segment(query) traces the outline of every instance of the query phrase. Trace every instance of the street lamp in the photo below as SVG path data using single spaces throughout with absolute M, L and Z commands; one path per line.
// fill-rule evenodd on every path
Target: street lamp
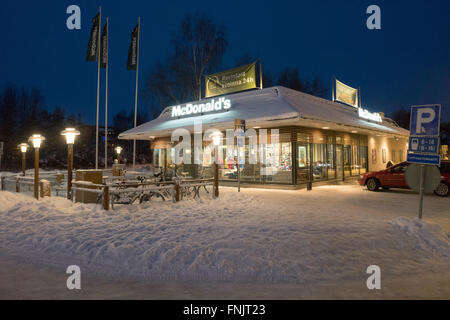
M 41 142 L 45 140 L 45 139 L 46 138 L 39 134 L 33 134 L 29 139 L 29 141 L 33 143 L 32 144 L 35 150 L 34 167 L 34 196 L 38 201 L 39 197 L 39 151 L 41 144 Z
M 22 170 L 23 176 L 25 176 L 26 166 L 26 153 L 29 146 L 27 143 L 21 143 L 19 146 L 20 150 L 22 154 Z
M 120 164 L 120 156 L 123 150 L 124 149 L 120 146 L 117 146 L 115 149 L 115 151 L 117 154 L 118 163 Z
M 67 186 L 67 199 L 71 199 L 72 180 L 73 164 L 73 145 L 75 141 L 75 137 L 80 134 L 80 132 L 73 128 L 66 128 L 65 130 L 61 132 L 61 135 L 65 136 L 68 147 L 68 155 L 67 159 L 68 165 Z

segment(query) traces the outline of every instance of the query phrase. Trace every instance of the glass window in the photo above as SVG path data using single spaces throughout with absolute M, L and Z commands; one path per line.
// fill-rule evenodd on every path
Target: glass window
M 352 145 L 351 148 L 352 152 L 351 163 L 351 174 L 352 176 L 356 176 L 359 175 L 360 161 L 359 157 L 358 146 L 356 145 Z
M 298 145 L 297 148 L 297 175 L 298 183 L 305 183 L 310 180 L 309 179 L 309 146 L 307 145 Z
M 165 179 L 168 181 L 172 180 L 175 176 L 176 175 L 175 171 L 177 168 L 175 164 L 175 148 L 168 148 L 170 149 L 165 149 L 166 157 L 166 162 Z
M 328 179 L 332 179 L 336 178 L 336 171 L 334 155 L 335 153 L 335 145 L 331 144 L 327 144 L 327 161 L 328 175 Z
M 345 147 L 344 145 L 344 173 L 345 177 L 349 176 L 351 175 L 351 171 L 352 157 L 351 147 L 350 145 L 346 145 Z
M 406 170 L 408 166 L 408 163 L 400 165 L 399 165 L 392 168 L 391 171 L 393 173 L 404 173 Z
M 328 174 L 327 166 L 326 153 L 327 155 L 326 149 L 326 145 L 324 144 L 313 144 L 313 174 L 314 180 L 323 180 L 327 179 L 327 172 Z
M 343 177 L 343 145 L 339 145 L 341 144 L 335 146 L 336 150 L 336 156 L 335 160 L 336 164 L 336 178 L 338 179 L 342 179 Z
M 366 146 L 361 146 L 359 147 L 360 153 L 359 151 L 360 161 L 360 173 L 364 173 L 367 172 L 368 156 L 368 147 Z
M 169 167 L 173 167 L 175 163 L 175 148 L 168 148 L 170 149 L 165 149 L 166 153 L 166 166 Z
M 160 163 L 161 159 L 160 154 L 161 150 L 159 149 L 154 149 L 153 152 L 153 166 L 156 168 L 161 167 Z
M 221 146 L 223 152 L 219 153 L 218 161 L 219 169 L 219 179 L 226 180 L 237 180 L 237 170 L 236 166 L 237 154 L 237 148 L 235 145 L 232 152 L 228 152 L 228 146 Z
M 292 144 L 289 142 L 285 142 L 278 145 L 269 144 L 265 146 L 266 165 L 265 165 L 263 174 L 265 174 L 265 178 L 267 182 L 284 183 L 292 183 Z

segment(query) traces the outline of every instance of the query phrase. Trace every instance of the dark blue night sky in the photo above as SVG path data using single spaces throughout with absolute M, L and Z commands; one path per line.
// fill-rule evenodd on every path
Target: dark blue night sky
M 162 60 L 169 49 L 170 35 L 187 13 L 206 13 L 218 23 L 226 26 L 230 45 L 224 61 L 224 68 L 233 67 L 236 58 L 246 52 L 263 59 L 263 66 L 276 75 L 284 66 L 298 66 L 303 77 L 310 78 L 319 75 L 330 89 L 332 74 L 349 85 L 361 87 L 363 105 L 372 111 L 383 111 L 388 114 L 397 109 L 415 104 L 442 103 L 443 117 L 450 121 L 450 0 L 407 1 L 400 0 L 380 1 L 347 0 L 283 1 L 100 1 L 60 0 L 56 1 L 3 1 L 0 10 L 1 47 L 0 54 L 0 87 L 11 84 L 42 88 L 48 108 L 62 106 L 69 113 L 81 113 L 86 122 L 95 123 L 97 74 L 96 63 L 87 63 L 85 57 L 92 19 L 101 4 L 103 12 L 102 25 L 106 16 L 110 16 L 110 116 L 123 109 L 134 110 L 135 71 L 126 71 L 126 61 L 131 32 L 137 21 L 137 17 L 141 16 L 141 44 L 140 87 L 144 82 L 144 78 L 155 62 Z M 66 8 L 72 4 L 80 5 L 82 13 L 82 30 L 69 31 L 66 27 Z M 366 9 L 371 3 L 381 6 L 382 30 L 371 31 L 366 28 Z M 104 107 L 103 94 L 101 98 L 101 111 Z M 105 83 L 102 71 L 102 88 Z

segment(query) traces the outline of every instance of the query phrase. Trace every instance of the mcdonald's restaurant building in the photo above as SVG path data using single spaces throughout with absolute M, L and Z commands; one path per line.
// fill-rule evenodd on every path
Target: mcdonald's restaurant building
M 265 152 L 259 152 L 257 164 L 249 164 L 250 150 L 247 138 L 245 145 L 239 148 L 235 145 L 233 152 L 219 153 L 219 179 L 224 182 L 237 181 L 237 171 L 239 166 L 241 183 L 255 185 L 281 185 L 302 186 L 308 182 L 335 181 L 357 176 L 364 172 L 385 169 L 388 161 L 396 163 L 406 161 L 406 156 L 409 131 L 399 127 L 395 122 L 382 114 L 313 96 L 280 86 L 241 92 L 165 108 L 158 118 L 120 134 L 119 139 L 134 140 L 149 140 L 153 151 L 153 166 L 178 171 L 184 175 L 195 178 L 213 175 L 210 157 L 201 164 L 187 164 L 175 167 L 175 148 L 171 138 L 172 132 L 178 128 L 188 129 L 192 134 L 193 143 L 194 122 L 202 122 L 203 132 L 210 128 L 216 128 L 223 132 L 225 138 L 225 130 L 234 128 L 236 119 L 245 120 L 246 129 L 267 129 L 267 142 L 261 147 Z M 270 134 L 273 129 L 279 129 L 279 143 L 277 147 L 270 143 Z M 260 157 L 264 155 L 277 160 L 264 163 Z M 237 155 L 239 151 L 240 165 L 237 165 Z M 221 148 L 227 149 L 225 140 Z

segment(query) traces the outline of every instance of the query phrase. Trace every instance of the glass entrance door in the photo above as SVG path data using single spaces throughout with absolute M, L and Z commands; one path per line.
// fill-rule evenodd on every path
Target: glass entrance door
M 345 177 L 347 177 L 351 176 L 352 162 L 353 164 L 352 158 L 351 145 L 345 145 L 343 150 L 344 156 L 344 173 Z
M 305 183 L 310 180 L 309 179 L 309 168 L 310 164 L 309 145 L 307 144 L 299 144 L 301 145 L 297 145 L 297 157 L 296 161 L 297 171 L 297 183 L 302 184 L 300 183 Z
M 342 181 L 343 175 L 343 164 L 344 160 L 343 153 L 343 145 L 336 145 L 336 179 L 341 179 Z

